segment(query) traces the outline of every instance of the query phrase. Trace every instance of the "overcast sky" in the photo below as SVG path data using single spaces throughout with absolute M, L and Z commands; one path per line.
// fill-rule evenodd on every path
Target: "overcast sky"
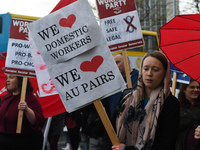
M 57 4 L 60 0 L 3 0 L 1 1 L 0 10 L 0 14 L 9 12 L 15 14 L 25 15 L 39 17 L 43 17 L 49 14 L 51 11 Z M 95 4 L 95 0 L 88 0 L 93 4 Z
M 0 14 L 9 12 L 15 14 L 25 15 L 39 17 L 43 17 L 49 14 L 51 11 L 56 5 L 60 0 L 1 0 L 0 10 Z M 184 13 L 186 14 L 191 12 L 191 6 L 192 5 L 188 4 L 192 2 L 192 0 L 179 0 L 180 8 L 180 10 L 184 9 L 185 11 L 180 14 Z M 96 5 L 95 0 L 87 0 L 94 6 Z M 190 8 L 187 8 L 188 7 Z

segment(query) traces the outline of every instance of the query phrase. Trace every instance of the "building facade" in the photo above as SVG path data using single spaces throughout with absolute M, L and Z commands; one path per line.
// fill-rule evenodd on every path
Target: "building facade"
M 135 2 L 140 20 L 141 26 L 143 30 L 155 31 L 159 33 L 159 28 L 170 20 L 176 15 L 179 14 L 179 8 L 178 4 L 179 4 L 177 0 L 135 0 Z

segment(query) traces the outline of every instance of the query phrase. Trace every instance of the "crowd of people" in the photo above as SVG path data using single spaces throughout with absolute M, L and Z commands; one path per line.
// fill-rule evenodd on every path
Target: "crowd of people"
M 122 91 L 101 100 L 103 105 L 114 128 L 118 137 L 120 144 L 113 146 L 95 108 L 92 104 L 72 113 L 65 113 L 53 116 L 48 136 L 48 140 L 51 150 L 58 150 L 58 144 L 59 138 L 63 131 L 65 125 L 68 130 L 66 136 L 66 146 L 63 150 L 77 150 L 83 138 L 89 139 L 85 141 L 87 145 L 84 150 L 172 150 L 200 150 L 200 83 L 192 79 L 190 80 L 189 84 L 181 84 L 179 93 L 177 98 L 173 96 L 170 90 L 172 81 L 171 80 L 170 68 L 167 57 L 160 51 L 154 51 L 146 54 L 143 58 L 139 70 L 132 68 L 130 60 L 128 59 L 129 71 L 132 84 L 132 88 L 128 88 Z M 7 75 L 6 86 L 8 92 L 0 102 L 0 150 L 12 150 L 16 149 L 23 150 L 27 149 L 34 150 L 42 150 L 43 146 L 43 130 L 45 126 L 45 120 L 41 106 L 37 98 L 32 94 L 33 88 L 28 79 L 26 91 L 25 101 L 21 103 L 20 99 L 23 77 L 11 75 Z M 127 81 L 125 71 L 124 62 L 122 54 L 116 54 L 114 59 L 126 83 Z M 16 129 L 19 110 L 23 110 L 24 114 L 23 119 L 23 124 L 20 135 L 16 133 Z

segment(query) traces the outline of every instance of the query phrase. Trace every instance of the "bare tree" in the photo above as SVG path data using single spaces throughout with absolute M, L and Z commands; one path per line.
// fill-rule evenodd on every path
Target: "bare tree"
M 172 5 L 172 0 L 135 0 L 135 2 L 139 16 L 142 29 L 145 30 L 155 31 L 159 32 L 159 28 L 163 25 L 168 21 L 167 16 L 171 15 L 173 15 L 173 8 L 169 5 Z M 169 6 L 170 6 L 171 7 L 166 7 Z M 172 18 L 174 16 L 170 17 Z M 172 9 L 172 10 L 168 10 L 171 9 Z M 169 14 L 167 13 L 170 12 Z
M 97 7 L 95 3 L 94 4 L 94 0 L 88 0 L 89 3 L 93 12 L 95 16 L 97 21 L 99 20 Z
M 200 12 L 200 0 L 192 0 L 188 1 L 180 0 L 179 2 L 180 4 L 181 14 L 199 14 Z
M 200 0 L 194 0 L 195 6 L 196 9 L 199 14 L 200 12 L 200 7 L 199 3 L 200 5 Z

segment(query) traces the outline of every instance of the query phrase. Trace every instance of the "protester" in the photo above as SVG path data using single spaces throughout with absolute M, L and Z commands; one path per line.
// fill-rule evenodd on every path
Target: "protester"
M 110 112 L 109 116 L 112 116 L 113 113 L 120 98 L 122 94 L 122 92 L 119 92 L 105 99 L 104 101 L 107 101 L 109 106 L 109 108 L 108 112 Z M 125 66 L 124 61 L 122 53 L 117 53 L 119 54 L 114 55 L 114 59 L 119 69 L 119 70 L 125 81 L 126 83 L 127 81 L 126 77 Z M 138 80 L 138 76 L 139 72 L 136 68 L 132 68 L 132 65 L 130 60 L 128 56 L 127 59 L 128 57 L 128 66 L 130 74 L 131 81 L 133 89 L 136 85 Z
M 60 136 L 63 132 L 63 128 L 65 125 L 65 113 L 63 113 L 53 116 L 51 121 L 50 126 L 48 133 L 48 141 L 50 146 L 50 150 L 58 150 L 58 143 Z
M 177 137 L 180 111 L 180 105 L 178 99 L 171 94 L 170 90 L 171 82 L 171 78 L 169 66 L 168 61 L 164 54 L 158 51 L 154 51 L 146 54 L 143 59 L 140 68 L 139 73 L 139 77 L 136 89 L 126 95 L 118 104 L 116 108 L 115 112 L 113 116 L 116 129 L 116 132 L 121 144 L 113 146 L 112 147 L 113 150 L 143 150 L 141 149 L 150 150 L 175 150 L 175 145 Z
M 195 150 L 195 139 L 194 137 L 195 129 L 200 123 L 200 83 L 192 79 L 191 79 L 189 84 L 183 84 L 182 82 L 178 96 L 178 100 L 179 98 L 181 108 L 180 109 L 180 116 L 179 133 L 176 145 L 176 150 Z
M 104 139 L 105 133 L 106 132 L 101 120 L 93 104 L 90 105 L 85 108 L 84 109 L 84 113 L 86 117 L 82 120 L 87 120 L 85 127 L 83 124 L 83 133 L 84 133 L 90 137 L 89 142 L 89 149 L 92 150 L 103 150 L 106 148 Z M 104 105 L 107 114 L 109 118 L 111 118 L 110 117 L 114 111 L 117 104 L 123 92 L 121 91 L 117 93 L 110 96 L 106 98 L 102 99 L 103 107 Z M 126 83 L 127 81 L 126 77 L 125 66 L 124 61 L 122 53 L 117 53 L 119 54 L 114 55 L 114 59 L 117 65 L 119 70 L 125 81 Z M 130 74 L 131 81 L 133 86 L 137 83 L 138 77 L 138 70 L 134 68 L 133 69 L 129 58 L 128 59 L 128 66 L 129 70 L 128 71 Z
M 105 131 L 103 124 L 96 110 L 94 105 L 92 104 L 89 105 L 81 109 L 82 114 L 83 112 L 83 116 L 82 129 L 81 136 L 86 138 L 88 143 L 85 142 L 85 145 L 89 145 L 86 147 L 89 147 L 89 150 L 103 150 L 104 148 L 103 140 L 103 136 Z
M 77 150 L 79 147 L 79 145 L 81 141 L 81 136 L 80 127 L 81 129 L 82 116 L 80 110 L 76 110 L 76 111 L 69 113 L 67 111 L 66 116 L 66 126 L 68 130 L 66 134 L 66 148 L 65 146 L 64 150 L 68 150 L 69 146 L 68 148 L 69 143 L 69 141 L 72 149 L 73 150 Z
M 4 98 L 2 100 L 0 104 L 0 149 L 3 150 L 12 150 L 16 149 L 21 150 L 42 150 L 43 140 L 43 133 L 41 132 L 41 128 L 45 120 L 44 118 L 42 109 L 40 104 L 36 97 L 32 94 L 33 89 L 31 84 L 29 80 L 27 82 L 26 94 L 25 98 L 25 102 L 20 102 L 22 83 L 23 77 L 20 77 L 12 75 L 7 75 L 6 84 L 8 92 Z M 16 133 L 17 124 L 18 118 L 18 114 L 19 110 L 23 110 L 23 118 L 22 122 L 21 133 L 20 134 Z

